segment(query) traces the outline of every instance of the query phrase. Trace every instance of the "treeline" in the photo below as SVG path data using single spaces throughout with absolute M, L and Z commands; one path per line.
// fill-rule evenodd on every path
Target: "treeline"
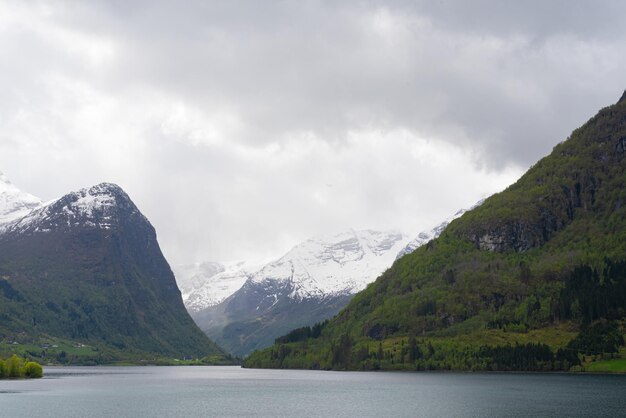
M 574 351 L 559 349 L 556 354 L 546 344 L 536 343 L 528 343 L 523 345 L 488 347 L 482 347 L 479 352 L 479 357 L 487 359 L 487 370 L 508 371 L 534 371 L 569 370 L 572 366 L 581 364 L 579 357 Z
M 587 355 L 594 355 L 608 353 L 617 353 L 620 347 L 625 343 L 622 332 L 616 322 L 603 320 L 590 325 L 586 324 L 583 325 L 580 332 L 577 337 L 568 343 L 566 349 L 579 353 Z
M 16 355 L 14 355 L 6 360 L 0 359 L 0 379 L 7 378 L 41 378 L 43 375 L 43 369 L 41 365 L 35 362 L 26 360 Z
M 601 318 L 611 319 L 618 319 L 626 316 L 626 261 L 615 262 L 607 259 L 604 264 L 604 268 L 600 271 L 588 265 L 583 265 L 576 268 L 570 276 L 560 294 L 558 308 L 558 316 L 563 319 L 579 319 L 584 323 L 590 323 Z
M 341 370 L 396 370 L 419 371 L 438 370 L 497 371 L 568 371 L 571 367 L 581 364 L 578 351 L 570 349 L 560 349 L 554 352 L 545 344 L 533 343 L 498 346 L 482 346 L 478 348 L 439 342 L 434 344 L 429 341 L 421 344 L 405 344 L 399 349 L 383 347 L 379 342 L 376 348 L 356 344 L 354 340 L 347 336 L 342 336 L 339 340 L 332 344 L 329 350 L 321 348 L 322 356 L 318 357 L 307 350 L 294 344 L 280 344 L 262 352 L 255 352 L 243 362 L 245 367 L 257 367 Z
M 566 345 L 555 350 L 545 343 L 535 342 L 495 345 L 477 345 L 444 339 L 418 338 L 414 335 L 387 341 L 359 340 L 345 334 L 329 341 L 307 337 L 309 331 L 299 329 L 288 338 L 284 337 L 273 347 L 253 353 L 244 362 L 244 367 L 256 367 L 346 370 L 446 370 L 553 371 L 567 371 L 582 364 L 582 357 L 591 355 L 600 358 L 615 355 L 624 344 L 623 333 L 619 322 L 601 320 L 582 327 L 580 333 Z
M 317 323 L 311 327 L 307 326 L 295 329 L 283 336 L 276 338 L 275 341 L 276 344 L 284 344 L 294 342 L 303 341 L 309 338 L 320 338 L 323 327 L 329 322 L 326 319 L 325 321 Z
M 363 347 L 352 350 L 352 343 L 349 339 L 344 337 L 332 348 L 331 368 L 341 370 L 356 369 L 367 370 L 462 370 L 525 371 L 567 371 L 573 366 L 582 364 L 575 350 L 558 350 L 555 354 L 547 344 L 533 343 L 497 346 L 482 346 L 478 349 L 465 346 L 449 344 L 433 344 L 429 341 L 417 344 L 413 338 L 409 338 L 408 344 L 403 344 L 399 350 L 386 350 L 380 342 L 376 350 L 369 350 Z

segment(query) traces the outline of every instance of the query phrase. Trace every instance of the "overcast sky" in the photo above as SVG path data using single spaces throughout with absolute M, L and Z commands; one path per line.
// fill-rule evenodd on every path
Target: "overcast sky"
M 166 257 L 173 264 L 207 260 L 275 258 L 303 239 L 348 229 L 395 229 L 413 235 L 515 181 L 524 171 L 601 108 L 617 101 L 626 85 L 626 3 L 621 1 L 309 1 L 0 1 L 0 169 L 20 188 L 47 200 L 106 180 L 121 185 L 155 226 Z

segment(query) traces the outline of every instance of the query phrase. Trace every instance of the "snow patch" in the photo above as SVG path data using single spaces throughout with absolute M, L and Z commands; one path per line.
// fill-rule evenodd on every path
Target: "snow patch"
M 279 302 L 279 294 L 289 288 L 287 296 L 293 299 L 324 299 L 328 297 L 355 293 L 363 289 L 372 282 L 393 263 L 396 254 L 407 244 L 409 236 L 396 232 L 364 231 L 347 230 L 336 235 L 312 238 L 296 246 L 279 259 L 265 264 L 240 262 L 232 263 L 199 263 L 191 265 L 174 267 L 175 275 L 188 311 L 197 312 L 220 303 L 244 286 L 263 289 L 266 303 L 270 306 Z
M 60 226 L 70 228 L 77 227 L 107 229 L 111 229 L 117 221 L 119 206 L 123 204 L 135 214 L 141 216 L 148 222 L 119 187 L 113 184 L 105 183 L 70 193 L 60 198 L 44 203 L 33 196 L 20 191 L 7 180 L 5 176 L 0 175 L 0 234 L 9 233 L 45 233 Z
M 259 264 L 241 261 L 224 263 L 208 262 L 174 266 L 173 268 L 177 283 L 181 292 L 184 303 L 188 310 L 196 312 L 218 304 L 241 288 L 254 272 L 261 268 Z
M 9 179 L 0 171 L 0 225 L 15 221 L 25 216 L 32 211 L 42 206 L 42 201 L 38 198 L 28 193 L 23 192 L 9 181 Z
M 321 299 L 331 296 L 356 293 L 366 287 L 391 266 L 397 253 L 407 244 L 409 237 L 398 232 L 386 232 L 367 230 L 360 231 L 348 230 L 337 235 L 313 238 L 296 246 L 282 257 L 274 262 L 267 265 L 251 277 L 250 282 L 258 284 L 272 282 L 273 287 L 281 283 L 290 285 L 292 290 L 289 297 L 296 299 Z

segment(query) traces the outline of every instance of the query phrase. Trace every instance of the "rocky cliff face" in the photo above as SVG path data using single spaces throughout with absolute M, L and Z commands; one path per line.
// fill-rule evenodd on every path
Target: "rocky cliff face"
M 538 162 L 526 176 L 523 183 L 516 183 L 506 190 L 521 192 L 512 199 L 508 199 L 509 193 L 495 195 L 488 203 L 488 207 L 498 207 L 490 215 L 479 218 L 474 214 L 474 220 L 470 226 L 463 226 L 460 232 L 478 248 L 482 250 L 497 252 L 513 251 L 523 253 L 535 248 L 541 247 L 580 216 L 591 216 L 607 210 L 604 193 L 606 189 L 606 184 L 615 174 L 616 169 L 622 166 L 625 160 L 626 117 L 616 116 L 616 107 L 602 111 L 582 128 L 574 132 L 580 139 L 576 142 L 565 142 L 555 147 L 555 152 L 565 163 L 557 169 L 552 168 L 550 160 L 546 158 Z M 610 203 L 619 209 L 623 202 L 619 198 Z M 524 194 L 530 182 L 536 187 Z M 585 158 L 581 158 L 578 152 L 585 150 Z M 555 176 L 559 179 L 558 184 L 553 181 Z M 617 106 L 621 106 L 626 102 L 620 101 Z

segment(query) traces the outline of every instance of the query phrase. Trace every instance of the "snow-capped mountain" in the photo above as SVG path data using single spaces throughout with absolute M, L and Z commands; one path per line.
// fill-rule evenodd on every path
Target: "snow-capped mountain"
M 119 186 L 109 183 L 101 183 L 101 184 L 69 193 L 60 198 L 43 204 L 33 205 L 31 209 L 27 210 L 24 204 L 21 209 L 6 217 L 6 221 L 0 225 L 0 234 L 30 234 L 45 233 L 59 228 L 70 229 L 76 228 L 99 229 L 107 230 L 119 226 L 120 215 L 137 217 L 147 222 L 145 218 L 132 203 L 127 195 Z
M 159 247 L 154 229 L 125 192 L 117 185 L 105 183 L 73 192 L 46 203 L 12 185 L 4 176 L 0 176 L 0 285 L 5 291 L 0 293 L 0 335 L 19 335 L 31 342 L 42 336 L 85 342 L 109 348 L 123 357 L 126 350 L 151 356 L 162 355 L 173 357 L 192 355 L 201 357 L 210 354 L 223 354 L 194 323 L 185 308 L 172 272 Z
M 198 263 L 172 266 L 178 286 L 185 301 L 196 289 L 200 287 L 213 276 L 225 270 L 225 268 L 223 264 L 215 262 L 204 262 Z
M 0 173 L 0 234 L 16 233 L 25 234 L 43 233 L 48 232 L 55 228 L 75 228 L 79 227 L 103 229 L 110 229 L 118 219 L 120 210 L 130 209 L 131 215 L 137 215 L 145 219 L 119 186 L 109 183 L 104 183 L 88 188 L 69 193 L 60 198 L 44 203 L 38 198 L 28 193 L 23 192 L 11 183 L 4 174 Z
M 393 263 L 393 256 L 407 241 L 407 236 L 394 232 L 362 231 L 349 230 L 337 235 L 310 239 L 296 246 L 277 261 L 271 262 L 266 265 L 241 261 L 228 263 L 207 262 L 175 266 L 174 271 L 187 309 L 193 313 L 218 304 L 241 288 L 247 280 L 257 284 L 268 282 L 286 282 L 294 289 L 288 296 L 299 299 L 308 298 L 320 298 L 341 294 L 353 294 L 361 290 Z
M 296 246 L 277 261 L 270 263 L 252 276 L 250 283 L 261 284 L 267 281 L 282 281 L 292 285 L 294 290 L 287 296 L 297 299 L 323 298 L 343 294 L 353 294 L 363 289 L 392 264 L 398 251 L 406 244 L 408 237 L 398 232 L 384 232 L 368 230 L 362 231 L 349 230 L 334 236 L 321 237 L 310 239 Z
M 372 282 L 393 263 L 397 254 L 409 242 L 409 237 L 398 232 L 362 231 L 349 230 L 337 235 L 310 239 L 294 247 L 279 259 L 268 264 L 251 275 L 240 288 L 220 303 L 201 310 L 193 310 L 187 302 L 191 315 L 206 333 L 236 355 L 245 355 L 254 349 L 269 345 L 278 336 L 296 327 L 312 324 L 331 317 L 347 304 L 351 297 Z
M 259 269 L 258 265 L 243 261 L 227 263 L 207 262 L 174 266 L 173 268 L 185 305 L 190 312 L 196 312 L 214 305 L 218 304 L 236 291 Z
M 467 210 L 460 210 L 435 227 L 420 233 L 412 240 L 408 236 L 398 232 L 362 231 L 349 230 L 336 235 L 310 239 L 294 247 L 283 256 L 250 275 L 250 270 L 236 276 L 240 280 L 249 275 L 238 290 L 228 286 L 230 295 L 217 304 L 211 304 L 211 291 L 222 299 L 227 292 L 214 291 L 210 289 L 221 279 L 219 272 L 211 275 L 206 291 L 193 293 L 195 298 L 187 297 L 186 305 L 197 324 L 213 339 L 233 353 L 244 356 L 254 350 L 270 345 L 275 338 L 297 327 L 306 326 L 331 317 L 340 311 L 354 295 L 376 279 L 398 259 L 440 235 L 450 222 L 464 214 Z M 204 279 L 197 274 L 194 279 L 199 279 L 195 286 Z
M 28 193 L 23 192 L 10 182 L 6 176 L 0 171 L 0 224 L 5 224 L 25 216 L 33 210 L 42 206 L 42 203 L 40 199 Z

